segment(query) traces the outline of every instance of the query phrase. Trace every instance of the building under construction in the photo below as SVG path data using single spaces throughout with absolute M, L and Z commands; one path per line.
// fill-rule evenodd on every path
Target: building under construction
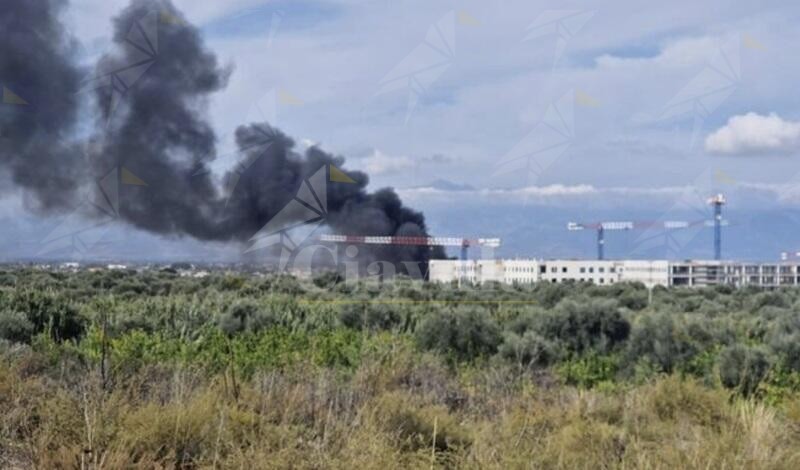
M 695 260 L 679 261 L 657 260 L 548 260 L 526 259 L 482 259 L 478 260 L 431 260 L 429 266 L 429 279 L 433 282 L 465 282 L 475 284 L 494 282 L 509 284 L 530 284 L 540 282 L 562 283 L 569 282 L 586 282 L 601 285 L 606 285 L 622 282 L 640 282 L 648 287 L 661 286 L 681 286 L 698 287 L 718 285 L 729 285 L 734 287 L 755 286 L 769 288 L 800 285 L 800 263 L 791 260 L 778 263 L 749 263 L 719 260 Z
M 753 286 L 768 288 L 800 285 L 800 256 L 791 257 L 783 253 L 780 263 L 760 263 L 727 261 L 721 259 L 721 227 L 728 225 L 722 218 L 722 207 L 727 201 L 721 193 L 709 198 L 708 203 L 713 209 L 711 220 L 646 222 L 636 221 L 572 222 L 567 225 L 568 231 L 593 230 L 597 232 L 597 260 L 486 259 L 470 260 L 432 260 L 429 265 L 429 279 L 434 282 L 462 282 L 478 284 L 493 282 L 512 284 L 583 282 L 605 285 L 621 282 L 639 282 L 649 287 L 660 286 L 681 286 L 698 287 L 718 285 L 728 285 L 736 287 Z M 678 230 L 693 226 L 706 226 L 714 229 L 713 260 L 692 260 L 680 261 L 658 260 L 605 260 L 604 256 L 605 234 L 609 231 L 647 229 Z
M 648 287 L 661 286 L 682 286 L 697 287 L 719 285 L 728 285 L 736 287 L 753 286 L 768 288 L 800 285 L 800 251 L 792 260 L 787 252 L 779 263 L 760 263 L 727 261 L 721 259 L 722 244 L 721 228 L 728 224 L 722 217 L 722 207 L 727 201 L 721 193 L 708 199 L 708 203 L 713 209 L 711 220 L 645 222 L 637 221 L 571 222 L 566 225 L 568 231 L 597 230 L 597 260 L 585 260 L 495 259 L 492 253 L 502 242 L 497 238 L 414 237 L 327 235 L 319 236 L 321 242 L 376 245 L 402 245 L 460 247 L 460 259 L 429 260 L 428 279 L 433 282 L 481 284 L 491 282 L 514 284 L 585 282 L 601 285 L 607 285 L 622 282 L 640 282 Z M 604 260 L 605 234 L 610 231 L 646 229 L 675 230 L 685 229 L 694 226 L 712 227 L 714 231 L 713 260 L 690 260 L 680 261 L 658 260 Z M 481 250 L 480 259 L 469 259 L 468 250 L 472 246 Z

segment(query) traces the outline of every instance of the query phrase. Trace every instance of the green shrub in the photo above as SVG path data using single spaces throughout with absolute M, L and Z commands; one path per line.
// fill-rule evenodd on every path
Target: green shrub
M 481 356 L 494 354 L 502 340 L 499 328 L 485 310 L 477 308 L 458 308 L 454 310 L 441 311 L 430 315 L 417 327 L 416 336 L 418 345 L 425 350 L 434 350 L 447 355 L 459 361 L 469 361 Z
M 228 275 L 221 278 L 219 284 L 220 289 L 224 290 L 235 291 L 239 290 L 243 288 L 247 280 L 240 276 Z
M 256 332 L 276 325 L 278 322 L 277 318 L 269 312 L 264 311 L 258 304 L 250 301 L 242 301 L 234 304 L 223 314 L 219 317 L 218 322 L 220 329 L 224 332 L 229 335 L 246 331 Z
M 715 301 L 711 300 L 703 300 L 697 310 L 697 313 L 703 314 L 709 316 L 715 316 L 724 313 L 725 309 L 725 306 Z
M 781 308 L 785 308 L 789 307 L 789 303 L 784 293 L 777 291 L 772 291 L 768 292 L 762 292 L 753 296 L 751 301 L 752 311 L 757 311 L 765 306 L 772 306 Z
M 700 351 L 700 347 L 691 338 L 685 325 L 676 320 L 672 314 L 660 313 L 645 317 L 633 327 L 633 331 L 627 345 L 626 359 L 628 364 L 634 364 L 644 358 L 661 372 L 671 373 L 680 365 L 686 363 Z
M 361 303 L 347 303 L 342 305 L 339 312 L 339 319 L 342 325 L 348 328 L 357 329 L 361 329 L 365 322 L 365 305 Z
M 617 373 L 619 360 L 616 356 L 604 355 L 599 355 L 595 353 L 591 353 L 584 356 L 568 360 L 556 367 L 557 372 L 564 380 L 567 384 L 574 385 L 585 388 L 590 388 L 602 383 L 609 383 L 613 381 Z
M 734 389 L 746 396 L 753 394 L 766 375 L 770 367 L 770 363 L 765 352 L 761 349 L 735 344 L 722 350 L 719 357 L 719 370 L 721 382 L 725 387 Z
M 568 286 L 564 284 L 538 283 L 534 288 L 538 299 L 542 306 L 547 308 L 551 308 L 558 304 L 563 299 L 569 295 L 570 290 L 574 289 L 574 286 Z
M 800 372 L 800 314 L 788 311 L 784 314 L 780 315 L 776 315 L 774 321 L 768 323 L 768 331 L 765 336 L 765 341 L 773 352 L 780 358 L 783 365 L 790 370 Z
M 61 341 L 79 338 L 85 332 L 85 321 L 69 300 L 64 297 L 33 290 L 22 290 L 14 293 L 9 300 L 9 310 L 25 314 L 29 323 L 33 325 L 33 334 L 48 332 L 54 340 Z
M 356 303 L 350 303 L 342 306 L 339 316 L 341 323 L 348 328 L 359 329 L 365 328 L 374 331 L 390 330 L 399 326 L 402 322 L 402 317 L 397 311 L 396 306 L 386 303 L 370 303 L 366 304 Z
M 632 288 L 628 288 L 619 295 L 619 304 L 624 307 L 634 310 L 641 310 L 648 306 L 648 292 L 643 289 L 636 290 Z
M 554 342 L 550 341 L 533 331 L 527 331 L 521 335 L 511 331 L 505 333 L 503 342 L 499 348 L 499 355 L 505 359 L 519 365 L 521 367 L 543 367 L 555 363 L 561 355 L 559 348 Z
M 390 330 L 401 324 L 402 319 L 397 310 L 396 306 L 388 303 L 374 303 L 369 305 L 367 309 L 366 326 L 371 330 Z
M 530 306 L 532 307 L 527 307 L 520 313 L 507 322 L 506 329 L 520 336 L 524 335 L 528 330 L 540 331 L 542 323 L 546 317 L 547 313 L 546 311 L 537 306 Z
M 29 343 L 31 338 L 34 333 L 34 325 L 30 322 L 25 314 L 15 311 L 0 312 L 0 338 L 15 342 L 25 343 Z
M 621 314 L 616 301 L 603 299 L 586 299 L 576 300 L 568 299 L 559 303 L 557 307 L 546 315 L 539 326 L 539 333 L 546 338 L 557 340 L 570 352 L 579 354 L 588 350 L 595 350 L 602 353 L 608 353 L 627 339 L 630 331 L 630 324 Z

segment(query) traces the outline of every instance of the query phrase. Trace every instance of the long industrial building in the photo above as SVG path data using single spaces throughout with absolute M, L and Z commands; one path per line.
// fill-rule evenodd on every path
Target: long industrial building
M 716 285 L 730 285 L 735 287 L 754 286 L 769 288 L 800 285 L 800 264 L 796 262 L 766 263 L 749 263 L 719 260 L 696 260 L 678 261 L 656 260 L 548 260 L 526 259 L 483 259 L 479 260 L 431 260 L 429 266 L 429 281 L 446 283 L 462 281 L 475 284 L 490 282 L 527 284 L 541 282 L 561 283 L 566 282 L 586 282 L 602 285 L 607 285 L 622 282 L 640 282 L 648 287 L 661 286 L 683 286 L 696 287 Z

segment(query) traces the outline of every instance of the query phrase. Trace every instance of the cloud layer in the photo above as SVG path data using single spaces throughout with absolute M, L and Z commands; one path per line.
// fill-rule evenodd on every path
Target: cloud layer
M 705 148 L 709 153 L 727 155 L 745 155 L 786 154 L 794 152 L 800 148 L 800 122 L 786 121 L 776 114 L 762 115 L 751 112 L 746 114 L 733 116 L 728 120 L 727 124 L 709 135 L 705 141 Z

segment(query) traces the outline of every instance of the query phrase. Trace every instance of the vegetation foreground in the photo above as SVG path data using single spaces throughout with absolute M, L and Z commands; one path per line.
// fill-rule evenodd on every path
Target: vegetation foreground
M 641 285 L 594 286 L 581 284 L 460 288 L 400 281 L 383 284 L 346 285 L 330 274 L 305 283 L 285 276 L 247 277 L 228 274 L 195 279 L 169 271 L 139 273 L 122 271 L 68 274 L 13 269 L 0 274 L 0 468 L 800 468 L 800 290 L 656 289 L 650 293 Z

